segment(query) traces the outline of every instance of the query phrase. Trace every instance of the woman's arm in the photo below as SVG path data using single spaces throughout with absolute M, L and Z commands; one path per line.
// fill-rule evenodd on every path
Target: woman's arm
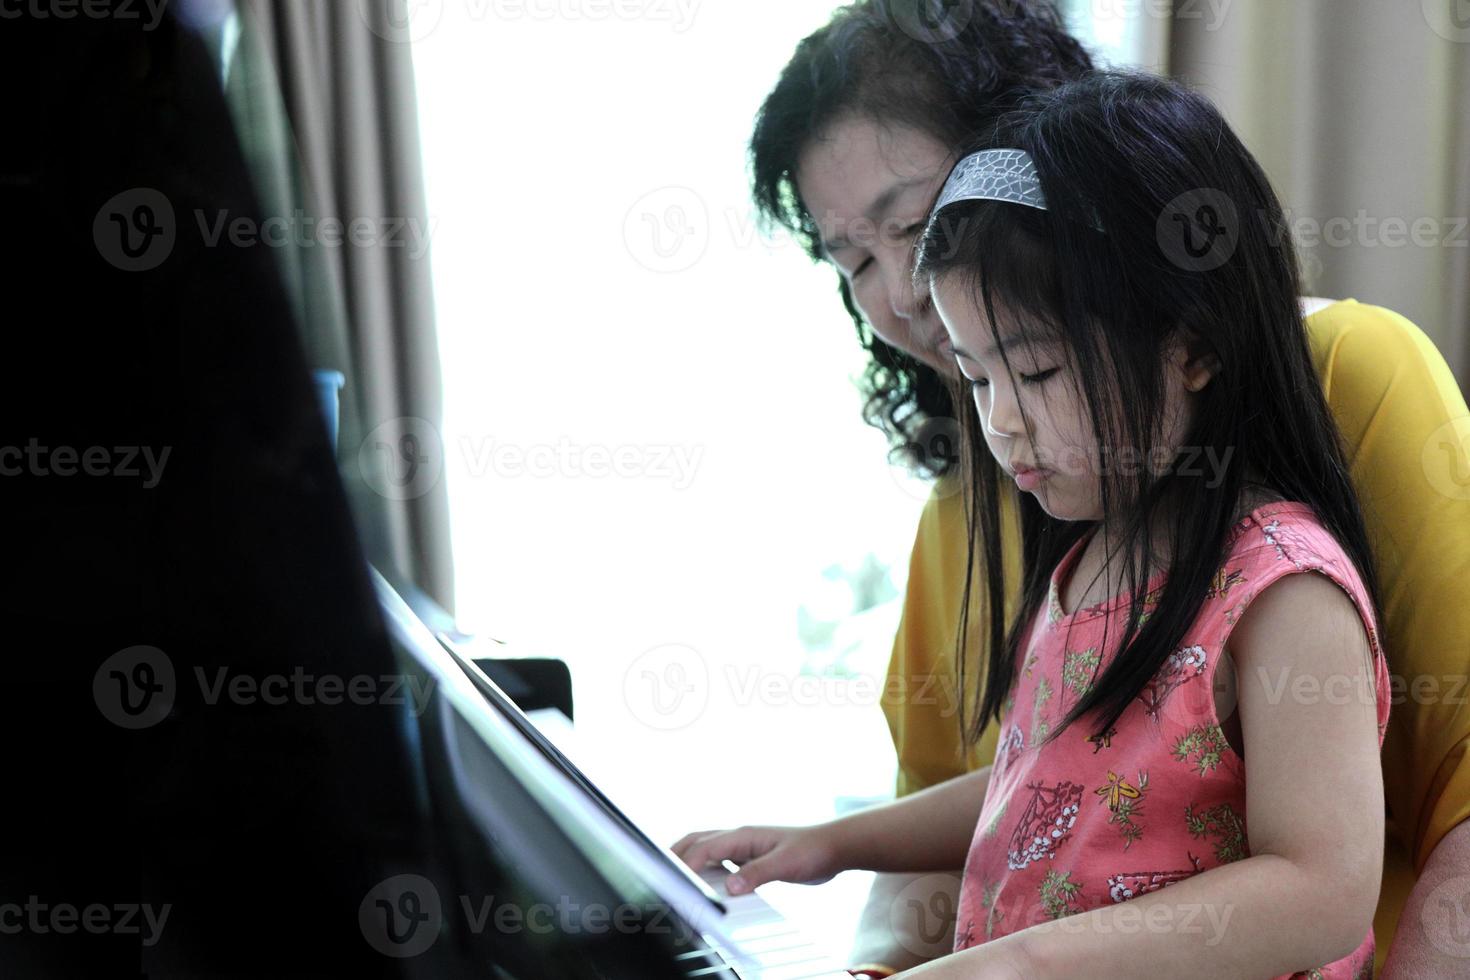
M 952 953 L 954 943 L 955 919 L 961 873 L 958 869 L 945 872 L 894 872 L 875 875 L 848 957 L 849 964 L 879 963 L 900 971 Z
M 1460 975 L 1470 966 L 1470 936 L 1465 932 L 1461 910 L 1469 905 L 1466 900 L 1470 893 L 1470 819 L 1458 824 L 1436 844 L 1403 908 L 1380 980 L 1415 980 L 1422 977 L 1444 977 Z
M 917 968 L 903 977 L 925 978 L 1122 976 L 1141 971 L 1153 976 L 1207 978 L 1275 977 L 1320 966 L 1349 955 L 1364 939 L 1373 919 L 1381 877 L 1384 809 L 1373 672 L 1365 630 L 1353 602 L 1333 581 L 1319 574 L 1289 574 L 1256 597 L 1232 632 L 1230 643 L 1238 669 L 1239 709 L 1245 743 L 1249 857 L 1196 875 L 1139 898 L 1035 926 Z

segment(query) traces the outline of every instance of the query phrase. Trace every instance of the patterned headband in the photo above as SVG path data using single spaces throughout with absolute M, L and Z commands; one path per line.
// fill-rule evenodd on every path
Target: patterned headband
M 958 200 L 996 200 L 1047 210 L 1047 204 L 1033 160 L 1025 150 L 1005 148 L 979 151 L 962 158 L 952 170 L 930 214 L 930 221 L 943 209 Z M 1095 230 L 1102 231 L 1101 225 L 1094 213 L 1091 222 Z

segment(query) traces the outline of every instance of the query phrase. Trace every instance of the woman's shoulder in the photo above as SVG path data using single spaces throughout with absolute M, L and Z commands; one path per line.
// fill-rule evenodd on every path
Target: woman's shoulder
M 1316 370 L 1330 394 L 1329 401 L 1366 399 L 1375 405 L 1390 387 L 1411 392 L 1446 394 L 1453 390 L 1453 373 L 1432 339 L 1415 322 L 1393 310 L 1347 298 L 1317 306 L 1305 315 L 1304 322 Z
M 1415 346 L 1428 337 L 1413 321 L 1394 310 L 1369 303 L 1363 303 L 1354 298 L 1332 299 L 1309 297 L 1302 300 L 1303 321 L 1314 344 L 1329 345 L 1353 333 L 1362 339 L 1403 349 Z

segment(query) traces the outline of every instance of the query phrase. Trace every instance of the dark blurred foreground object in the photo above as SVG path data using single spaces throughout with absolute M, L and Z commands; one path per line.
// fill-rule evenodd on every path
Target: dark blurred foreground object
M 11 11 L 0 24 L 0 76 L 10 94 L 1 162 L 8 382 L 0 388 L 0 456 L 9 576 L 2 598 L 7 637 L 5 808 L 0 830 L 0 971 L 7 977 L 139 976 L 654 977 L 675 974 L 648 937 L 498 929 L 461 911 L 494 895 L 582 898 L 558 882 L 597 882 L 584 852 L 570 849 L 514 781 L 485 782 L 476 788 L 533 834 L 539 890 L 527 891 L 524 865 L 512 863 L 451 774 L 442 711 L 402 692 L 433 684 L 387 634 L 270 248 L 210 236 L 222 221 L 262 222 L 207 48 L 162 4 L 116 3 Z M 418 893 L 400 886 L 406 874 L 434 883 L 443 907 L 431 921 Z M 401 942 L 428 920 L 437 928 L 411 950 Z

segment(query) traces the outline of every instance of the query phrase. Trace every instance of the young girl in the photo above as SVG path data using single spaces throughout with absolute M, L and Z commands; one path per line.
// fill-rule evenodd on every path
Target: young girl
M 903 799 L 812 828 L 751 828 L 686 836 L 674 849 L 695 868 L 728 857 L 751 879 L 819 880 L 845 868 L 918 871 L 964 866 L 953 953 L 904 977 L 1067 977 L 1152 971 L 1163 977 L 1371 977 L 1384 822 L 1379 753 L 1389 711 L 1388 671 L 1377 637 L 1377 584 L 1362 517 L 1308 349 L 1283 213 L 1261 170 L 1208 101 L 1160 78 L 1104 71 L 1028 100 L 953 169 L 920 244 L 916 279 L 930 290 L 976 409 L 962 418 L 971 546 L 987 609 L 999 609 L 1005 590 L 996 531 L 1002 496 L 1019 493 L 1025 567 L 1020 607 L 1009 626 L 990 614 L 988 636 L 959 638 L 961 679 L 984 657 L 987 683 L 964 723 L 970 740 L 994 717 L 1003 733 L 993 766 Z

